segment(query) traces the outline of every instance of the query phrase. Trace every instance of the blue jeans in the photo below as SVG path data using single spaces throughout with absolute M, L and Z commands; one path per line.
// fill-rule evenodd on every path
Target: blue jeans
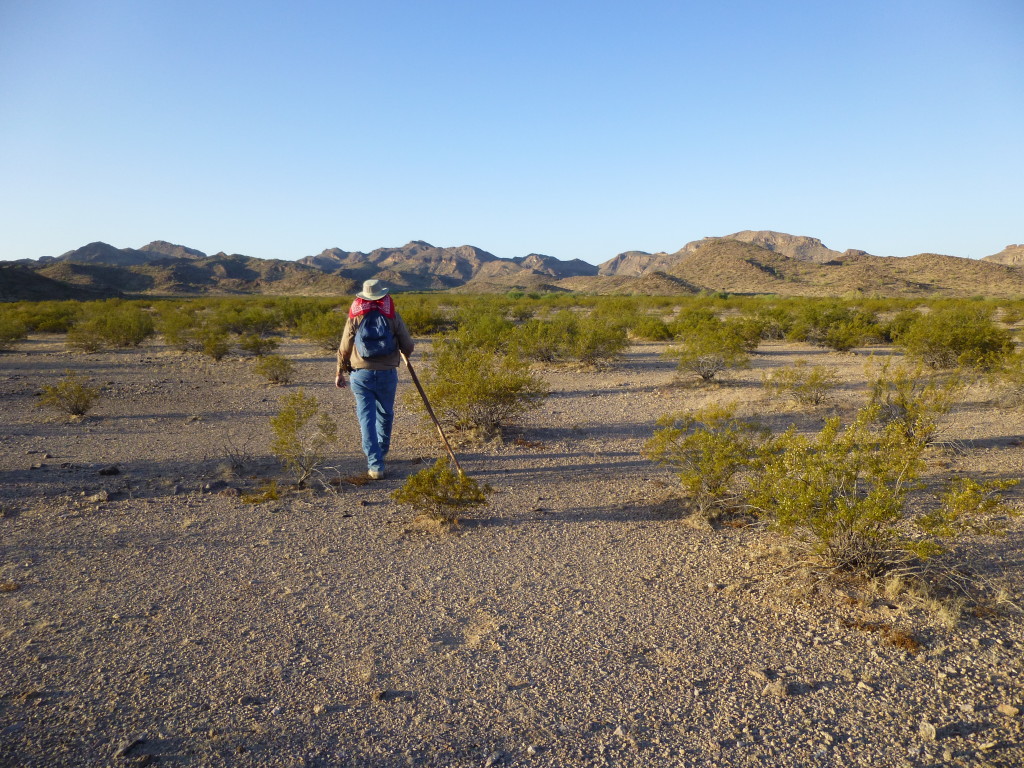
M 394 406 L 398 377 L 397 368 L 382 370 L 356 369 L 350 373 L 350 385 L 355 401 L 356 412 L 360 427 L 362 439 L 362 449 L 367 458 L 369 470 L 384 471 L 384 458 L 389 451 L 394 412 Z

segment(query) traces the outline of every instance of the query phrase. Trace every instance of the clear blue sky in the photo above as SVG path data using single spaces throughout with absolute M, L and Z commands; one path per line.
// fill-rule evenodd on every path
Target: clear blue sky
M 865 0 L 847 3 L 788 0 L 651 1 L 313 0 L 0 0 L 0 259 L 56 255 L 96 240 L 133 248 L 158 238 L 204 250 L 293 259 L 332 247 L 363 251 L 419 239 L 443 246 L 473 244 L 506 258 L 536 252 L 599 263 L 624 250 L 674 251 L 690 240 L 752 228 L 819 237 L 830 247 L 901 256 L 927 251 L 979 258 L 1024 240 L 1024 3 L 1020 0 Z

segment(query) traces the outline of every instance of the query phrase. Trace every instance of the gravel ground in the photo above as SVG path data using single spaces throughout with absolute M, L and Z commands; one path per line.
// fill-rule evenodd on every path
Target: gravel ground
M 450 535 L 412 531 L 409 511 L 395 506 L 388 494 L 437 453 L 436 440 L 409 407 L 400 409 L 388 478 L 381 483 L 293 493 L 255 506 L 238 498 L 276 473 L 267 424 L 281 394 L 301 386 L 330 405 L 343 436 L 329 472 L 343 478 L 365 472 L 349 395 L 332 388 L 333 360 L 294 340 L 281 347 L 299 365 L 297 384 L 270 388 L 240 358 L 214 363 L 153 344 L 137 350 L 71 356 L 58 338 L 36 337 L 0 359 L 0 506 L 0 764 L 15 766 L 143 765 L 222 766 L 1017 766 L 1024 764 L 1024 626 L 1017 612 L 963 616 L 952 630 L 920 607 L 792 578 L 775 536 L 754 526 L 706 530 L 683 523 L 669 473 L 639 456 L 659 414 L 729 399 L 775 424 L 819 425 L 827 411 L 801 412 L 766 398 L 758 382 L 766 369 L 803 358 L 836 366 L 847 385 L 832 410 L 847 413 L 863 395 L 866 353 L 839 355 L 787 344 L 767 344 L 752 368 L 711 387 L 673 386 L 674 371 L 657 344 L 638 344 L 607 371 L 545 370 L 553 395 L 506 442 L 461 451 L 464 469 L 495 487 L 490 507 Z M 1024 417 L 990 406 L 991 393 L 978 385 L 950 418 L 944 444 L 929 459 L 934 471 L 1020 476 Z M 72 367 L 107 389 L 92 414 L 74 424 L 35 408 L 36 393 Z M 978 573 L 1024 593 L 1023 524 L 1003 540 L 967 542 L 959 553 Z M 918 653 L 897 646 L 893 628 L 922 644 Z M 411 389 L 403 373 L 400 398 Z

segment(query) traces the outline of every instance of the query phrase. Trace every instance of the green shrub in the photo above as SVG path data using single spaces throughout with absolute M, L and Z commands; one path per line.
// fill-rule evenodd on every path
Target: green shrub
M 5 315 L 0 318 L 0 351 L 10 349 L 15 343 L 24 339 L 27 335 L 27 329 L 25 324 L 15 317 Z
M 51 333 L 67 333 L 76 323 L 83 313 L 83 303 L 75 301 L 44 301 L 42 302 L 23 302 L 16 304 L 20 318 L 30 332 Z
M 924 319 L 914 323 L 900 337 L 900 342 L 910 356 L 917 358 L 934 368 L 950 368 L 958 366 L 968 366 L 983 369 L 994 369 L 1013 351 L 1014 347 L 1011 334 L 1007 330 L 996 325 L 985 307 L 964 303 L 937 308 Z
M 118 301 L 109 301 L 92 307 L 87 311 L 87 315 L 68 331 L 67 345 L 76 351 L 92 352 L 108 347 L 136 347 L 155 332 L 155 323 L 151 314 L 137 306 Z
M 61 411 L 71 416 L 84 416 L 100 398 L 101 394 L 100 390 L 90 386 L 77 374 L 70 370 L 66 370 L 64 378 L 55 384 L 44 386 L 38 401 L 38 407 L 46 407 Z
M 628 337 L 625 325 L 611 322 L 597 314 L 582 318 L 576 318 L 570 329 L 567 347 L 565 351 L 566 358 L 588 365 L 608 364 L 617 358 L 628 346 Z
M 449 324 L 448 320 L 439 308 L 424 300 L 417 301 L 408 299 L 403 299 L 399 308 L 399 312 L 412 336 L 431 336 L 444 330 Z
M 761 340 L 783 340 L 791 330 L 794 324 L 793 314 L 784 308 L 780 307 L 759 308 L 751 318 L 761 327 Z
M 298 332 L 300 336 L 312 342 L 319 348 L 327 352 L 334 352 L 338 349 L 347 317 L 346 313 L 338 312 L 327 312 L 308 316 L 301 321 L 298 327 Z
M 504 353 L 510 348 L 512 339 L 516 332 L 516 326 L 498 312 L 490 311 L 460 312 L 456 332 L 446 337 L 446 344 L 450 339 L 467 348 L 483 349 L 496 353 Z
M 997 385 L 1001 391 L 999 399 L 1000 405 L 1007 408 L 1018 408 L 1024 405 L 1024 352 L 1018 352 L 1004 359 L 1004 363 L 996 373 L 994 378 Z
M 254 334 L 260 336 L 266 336 L 278 330 L 283 324 L 281 316 L 278 312 L 264 307 L 250 305 L 248 300 L 243 299 L 221 304 L 210 317 L 209 324 L 219 328 L 224 331 L 240 335 Z
M 295 476 L 297 486 L 302 487 L 309 478 L 325 461 L 325 450 L 337 440 L 337 425 L 329 415 L 320 412 L 320 404 L 315 396 L 306 394 L 300 389 L 281 398 L 279 412 L 269 420 L 273 435 L 271 450 Z
M 838 375 L 834 368 L 817 365 L 809 365 L 806 360 L 798 359 L 793 366 L 781 368 L 767 374 L 763 378 L 764 386 L 776 397 L 789 397 L 802 405 L 819 406 L 832 399 L 833 393 L 840 383 Z
M 749 363 L 749 357 L 744 348 L 743 339 L 726 327 L 719 321 L 715 321 L 719 324 L 708 324 L 688 332 L 680 341 L 679 345 L 666 350 L 665 356 L 677 360 L 677 367 L 680 373 L 698 375 L 703 381 L 710 381 L 726 369 L 746 367 Z
M 277 349 L 279 342 L 276 338 L 260 336 L 259 334 L 252 333 L 239 338 L 238 345 L 240 349 L 254 356 L 261 357 L 270 353 Z
M 811 551 L 832 569 L 877 575 L 907 563 L 910 558 L 935 553 L 925 542 L 910 538 L 901 529 L 907 497 L 922 469 L 922 444 L 909 441 L 895 424 L 878 431 L 871 428 L 878 418 L 876 407 L 863 408 L 845 429 L 838 417 L 829 419 L 818 435 L 800 436 L 792 429 L 767 444 L 751 482 L 749 503 L 784 533 L 796 535 L 810 546 Z
M 1019 511 L 1007 505 L 1003 497 L 1004 492 L 1017 486 L 1021 480 L 997 480 L 980 482 L 968 477 L 957 477 L 950 480 L 942 497 L 941 507 L 922 516 L 918 521 L 918 526 L 931 535 L 943 538 L 955 538 L 967 534 L 997 535 L 1005 532 L 1007 518 L 1020 515 Z
M 230 340 L 227 333 L 216 328 L 208 327 L 203 329 L 197 334 L 199 341 L 202 353 L 216 361 L 220 361 L 230 352 L 231 346 Z
M 723 332 L 736 337 L 745 352 L 750 353 L 756 352 L 763 337 L 764 325 L 756 319 L 745 317 L 731 318 L 723 322 L 722 327 Z
M 689 497 L 696 515 L 709 520 L 735 507 L 740 496 L 735 484 L 736 477 L 749 467 L 766 435 L 762 427 L 737 418 L 734 405 L 720 406 L 715 405 L 704 408 L 692 414 L 665 416 L 658 420 L 659 428 L 645 446 L 644 454 L 658 463 L 674 470 L 678 476 L 683 490 Z
M 814 302 L 801 306 L 787 336 L 790 340 L 803 341 L 818 346 L 823 346 L 838 351 L 847 351 L 873 337 L 881 338 L 882 332 L 873 313 L 864 310 L 858 311 L 848 305 L 835 301 L 828 302 Z
M 677 317 L 667 324 L 673 338 L 684 337 L 694 334 L 708 326 L 719 327 L 721 322 L 716 313 L 707 307 L 690 307 L 682 309 Z
M 885 363 L 877 376 L 870 384 L 869 405 L 875 409 L 880 423 L 884 425 L 894 425 L 907 440 L 926 445 L 933 443 L 940 430 L 940 418 L 949 412 L 956 401 L 962 386 L 961 378 L 957 375 L 940 376 L 927 374 L 922 363 L 914 367 L 903 364 L 895 366 Z
M 281 385 L 289 383 L 293 379 L 295 368 L 293 363 L 288 359 L 279 355 L 267 355 L 260 358 L 254 365 L 254 371 L 272 383 Z
M 106 345 L 106 341 L 97 323 L 91 320 L 79 321 L 67 332 L 66 345 L 70 350 L 85 353 L 92 353 L 103 349 Z
M 884 340 L 898 344 L 900 340 L 913 325 L 924 316 L 915 309 L 907 309 L 899 312 L 883 326 L 882 335 Z
M 672 339 L 672 334 L 667 324 L 660 318 L 656 317 L 646 316 L 633 323 L 629 330 L 630 335 L 634 338 L 647 341 L 666 341 Z
M 422 376 L 423 385 L 437 416 L 458 430 L 479 432 L 484 436 L 499 435 L 502 429 L 531 409 L 538 407 L 547 393 L 544 383 L 530 371 L 526 363 L 513 354 L 496 354 L 487 349 L 469 348 L 450 339 L 440 341 L 436 346 L 431 365 Z
M 188 306 L 171 306 L 163 310 L 158 316 L 156 323 L 156 330 L 163 336 L 166 343 L 170 346 L 181 351 L 186 351 L 198 346 L 197 336 L 199 324 L 195 309 Z
M 456 525 L 465 511 L 486 504 L 488 494 L 493 490 L 489 485 L 477 482 L 464 474 L 455 472 L 451 467 L 446 456 L 433 465 L 409 477 L 402 487 L 393 492 L 391 496 L 397 503 L 410 505 L 423 517 L 438 523 Z

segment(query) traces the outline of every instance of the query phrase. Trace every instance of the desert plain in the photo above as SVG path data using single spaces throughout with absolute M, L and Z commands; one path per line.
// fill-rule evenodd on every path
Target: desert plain
M 968 539 L 955 547 L 952 560 L 1005 597 L 998 603 L 942 611 L 852 583 L 816 581 L 794 566 L 786 540 L 761 525 L 706 527 L 689 524 L 671 473 L 641 455 L 660 415 L 725 401 L 779 429 L 819 427 L 829 414 L 850 415 L 864 400 L 868 373 L 891 348 L 836 353 L 788 342 L 764 342 L 747 370 L 731 371 L 711 386 L 680 382 L 662 343 L 636 343 L 608 369 L 543 368 L 550 396 L 502 441 L 458 449 L 465 471 L 494 488 L 489 504 L 449 533 L 421 531 L 389 494 L 440 453 L 436 436 L 406 399 L 412 387 L 403 371 L 389 476 L 376 484 L 349 482 L 366 472 L 349 392 L 333 388 L 334 359 L 299 339 L 286 341 L 279 351 L 297 364 L 297 379 L 284 387 L 268 385 L 238 356 L 216 362 L 151 341 L 136 349 L 72 355 L 58 336 L 35 335 L 0 357 L 0 766 L 638 766 L 1024 766 L 1024 632 L 1019 605 L 1024 592 L 1024 523 L 1016 519 L 1005 537 Z M 1018 478 L 1024 459 L 1024 412 L 999 407 L 991 385 L 978 380 L 945 419 L 941 440 L 928 454 L 929 477 Z M 271 451 L 269 421 L 282 394 L 299 388 L 316 395 L 341 428 L 320 482 L 256 504 L 242 498 L 283 473 Z M 833 366 L 844 381 L 833 403 L 813 410 L 768 397 L 760 377 L 798 359 Z M 36 407 L 39 391 L 70 368 L 104 390 L 100 402 L 78 422 Z

